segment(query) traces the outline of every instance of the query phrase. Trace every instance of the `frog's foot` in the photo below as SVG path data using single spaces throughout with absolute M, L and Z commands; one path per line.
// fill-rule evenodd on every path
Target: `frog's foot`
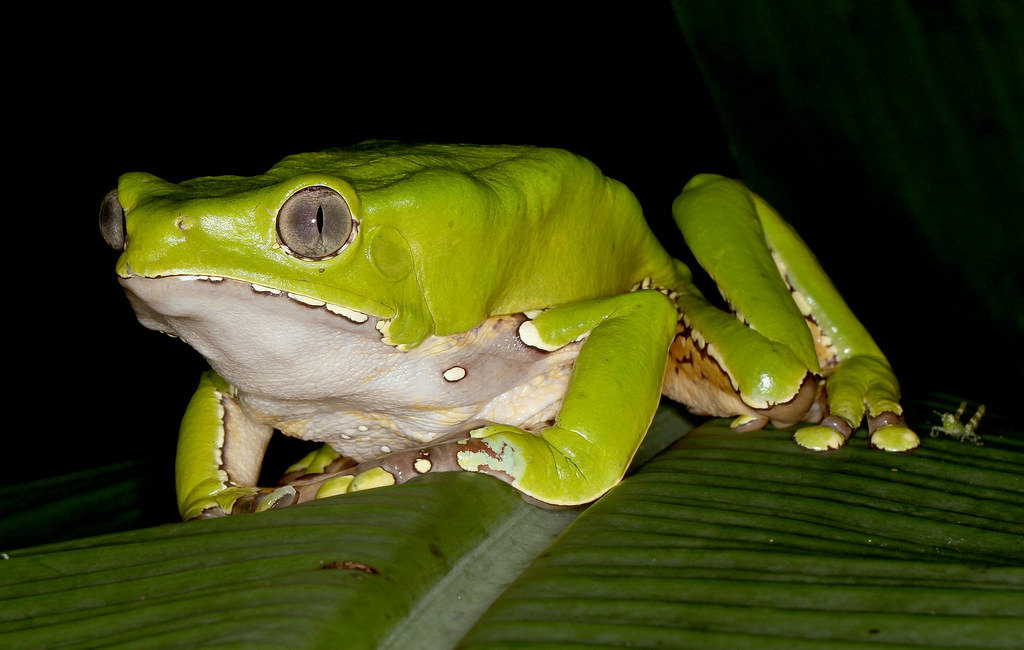
M 326 444 L 316 450 L 311 452 L 288 468 L 278 482 L 279 486 L 286 485 L 302 477 L 309 475 L 338 473 L 354 467 L 358 464 L 351 459 L 333 450 L 330 446 Z
M 899 415 L 892 412 L 884 412 L 874 417 L 869 417 L 868 422 L 872 446 L 885 451 L 896 452 L 909 452 L 919 447 L 920 441 L 916 433 L 906 426 L 904 419 Z
M 741 415 L 732 420 L 730 427 L 734 432 L 743 433 L 754 431 L 758 431 L 768 424 L 769 420 L 767 417 L 750 415 Z
M 400 484 L 428 473 L 459 471 L 487 474 L 508 483 L 527 496 L 551 505 L 572 506 L 590 502 L 598 498 L 620 480 L 627 466 L 607 462 L 597 454 L 582 452 L 574 447 L 582 435 L 555 425 L 536 434 L 506 425 L 489 425 L 471 432 L 469 437 L 411 450 L 397 452 L 366 462 L 338 474 L 305 477 L 289 484 L 297 490 L 299 502 L 378 487 Z
M 822 419 L 820 423 L 798 429 L 794 435 L 794 441 L 802 447 L 815 451 L 825 451 L 842 448 L 853 433 L 853 428 L 840 418 L 831 415 Z
M 486 453 L 490 449 L 477 438 L 465 438 L 458 440 L 441 443 L 421 448 L 396 452 L 351 466 L 336 469 L 336 463 L 328 465 L 322 473 L 309 473 L 289 481 L 287 487 L 295 489 L 298 503 L 373 488 L 401 484 L 424 474 L 465 470 L 459 461 L 459 454 Z M 351 463 L 351 459 L 340 459 Z
M 919 445 L 919 438 L 910 428 L 906 426 L 902 417 L 892 412 L 884 412 L 868 419 L 868 425 L 872 447 L 891 452 L 910 452 Z M 801 446 L 814 451 L 826 451 L 842 447 L 853 433 L 853 428 L 841 418 L 829 415 L 818 424 L 799 429 L 794 436 L 794 440 Z
M 821 414 L 825 408 L 824 397 L 818 376 L 812 373 L 807 373 L 797 393 L 788 401 L 766 408 L 752 409 L 752 413 L 740 415 L 731 422 L 730 427 L 737 432 L 747 432 L 759 430 L 770 423 L 776 428 L 781 429 L 788 428 L 802 421 L 815 421 L 821 419 Z
M 298 491 L 289 485 L 275 488 L 241 487 L 234 486 L 225 488 L 214 494 L 190 501 L 184 509 L 183 520 L 195 520 L 251 512 L 260 512 L 290 505 L 298 501 Z

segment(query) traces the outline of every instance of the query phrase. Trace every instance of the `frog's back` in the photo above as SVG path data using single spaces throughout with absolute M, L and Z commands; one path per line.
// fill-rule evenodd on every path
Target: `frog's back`
M 466 330 L 490 315 L 513 313 L 627 291 L 639 281 L 651 277 L 657 285 L 671 286 L 675 278 L 675 264 L 647 226 L 636 198 L 623 184 L 604 176 L 592 162 L 563 150 L 520 146 L 440 145 L 409 146 L 378 142 L 349 149 L 297 156 L 283 160 L 271 173 L 294 174 L 306 167 L 332 173 L 348 181 L 359 192 L 366 221 L 396 227 L 412 248 L 425 300 L 434 319 L 436 335 Z

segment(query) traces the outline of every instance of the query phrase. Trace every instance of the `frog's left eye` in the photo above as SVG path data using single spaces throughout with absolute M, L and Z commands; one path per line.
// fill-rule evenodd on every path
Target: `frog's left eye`
M 282 243 L 296 256 L 308 259 L 322 259 L 337 254 L 349 240 L 352 233 L 354 220 L 348 203 L 339 193 L 329 187 L 315 186 L 301 189 L 290 196 L 281 207 L 277 219 L 277 232 Z

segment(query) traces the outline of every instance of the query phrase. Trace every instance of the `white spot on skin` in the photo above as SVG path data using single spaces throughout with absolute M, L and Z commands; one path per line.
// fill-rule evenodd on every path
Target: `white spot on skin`
M 414 463 L 414 468 L 418 473 L 423 474 L 429 472 L 432 468 L 432 463 L 428 459 L 423 458 L 417 459 Z
M 705 349 L 708 356 L 715 360 L 722 369 L 726 371 L 726 374 L 735 392 L 742 394 L 738 381 L 728 369 L 728 366 L 714 344 L 707 344 Z M 742 396 L 742 400 L 749 405 L 755 408 L 767 408 L 770 404 L 765 400 L 757 400 L 747 396 Z M 766 374 L 761 375 L 761 382 L 770 381 L 771 377 Z M 703 347 L 703 339 L 698 340 L 695 338 L 700 346 Z M 762 384 L 762 390 L 767 389 Z M 692 333 L 696 334 L 696 330 L 692 330 Z
M 375 326 L 382 336 L 381 341 L 383 344 L 391 346 L 400 351 L 406 351 L 409 347 L 406 345 L 400 345 L 393 342 L 390 338 L 390 330 L 391 322 L 390 318 L 385 320 L 379 320 Z
M 274 295 L 278 295 L 283 292 L 279 290 L 264 286 L 263 285 L 251 284 L 251 288 L 255 291 L 263 293 L 269 293 Z
M 332 313 L 346 318 L 355 323 L 360 324 L 366 322 L 368 318 L 367 314 L 348 308 L 299 294 L 293 293 L 285 294 L 291 299 L 306 305 L 317 307 L 323 307 Z M 261 293 L 267 293 L 273 295 L 281 295 L 283 291 L 262 285 L 250 283 L 251 288 L 255 291 Z
M 380 448 L 380 452 L 384 454 L 388 454 L 392 451 L 390 447 L 387 445 L 381 445 Z
M 456 382 L 464 378 L 467 374 L 465 369 L 459 366 L 455 366 L 445 371 L 443 374 L 444 379 L 450 382 Z
M 360 425 L 357 427 L 360 432 L 365 432 L 369 430 L 369 428 L 365 425 Z
M 291 293 L 287 293 L 288 297 L 298 302 L 312 306 L 317 307 L 326 305 L 326 302 L 324 301 L 299 294 Z
M 813 317 L 813 310 L 811 305 L 803 293 L 794 289 L 790 292 L 795 303 L 805 317 Z
M 699 349 L 703 350 L 708 346 L 700 331 L 693 327 L 688 317 L 683 313 L 680 314 L 681 321 L 684 327 L 690 330 L 689 338 L 696 344 Z
M 368 316 L 361 312 L 329 303 L 328 302 L 325 306 L 327 310 L 338 315 L 340 315 L 356 323 L 363 323 L 368 320 Z
M 783 259 L 781 255 L 774 249 L 770 248 L 770 252 L 774 262 L 777 268 L 784 279 L 788 277 L 788 268 Z
M 201 275 L 184 275 L 178 277 L 183 280 L 190 281 L 200 280 L 201 281 L 220 282 L 225 278 L 217 276 Z
M 535 324 L 531 321 L 526 321 L 520 325 L 518 332 L 520 338 L 524 344 L 545 351 L 553 351 L 559 349 L 560 346 L 554 346 L 544 342 Z

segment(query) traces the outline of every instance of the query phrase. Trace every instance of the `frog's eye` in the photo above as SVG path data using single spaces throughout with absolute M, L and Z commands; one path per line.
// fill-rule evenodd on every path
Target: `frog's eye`
M 277 216 L 277 231 L 280 239 L 290 252 L 299 257 L 309 259 L 321 259 L 337 254 L 348 241 L 353 230 L 353 218 L 347 201 L 333 189 L 321 185 L 301 189 L 288 198 L 282 206 Z
M 118 199 L 117 189 L 114 189 L 106 195 L 101 204 L 99 219 L 99 227 L 106 242 L 114 249 L 119 251 L 125 249 L 125 212 Z

